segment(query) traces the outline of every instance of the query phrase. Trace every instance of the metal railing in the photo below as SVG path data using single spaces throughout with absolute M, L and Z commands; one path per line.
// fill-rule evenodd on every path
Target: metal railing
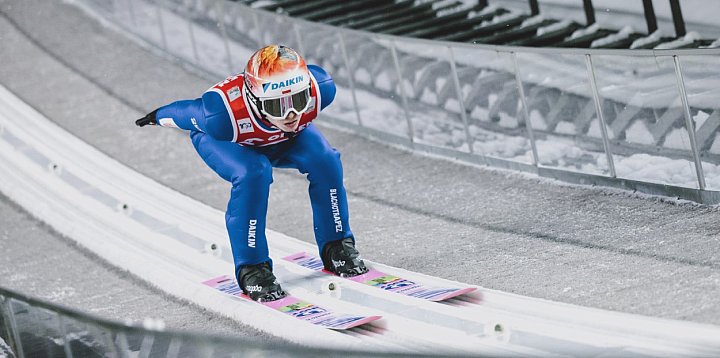
M 82 0 L 87 5 L 118 26 L 218 80 L 244 69 L 244 61 L 255 49 L 268 43 L 282 43 L 298 49 L 307 59 L 329 71 L 340 89 L 333 105 L 324 110 L 330 121 L 365 135 L 420 150 L 482 164 L 531 172 L 567 181 L 621 187 L 712 204 L 720 202 L 720 109 L 720 49 L 668 50 L 617 50 L 532 48 L 466 44 L 389 36 L 328 26 L 258 10 L 233 2 L 218 0 Z
M 95 317 L 82 312 L 47 302 L 4 288 L 0 287 L 0 338 L 7 343 L 16 357 L 161 357 L 175 358 L 184 357 L 309 357 L 332 356 L 367 357 L 406 357 L 410 355 L 371 352 L 318 349 L 288 344 L 266 344 L 248 339 L 192 332 L 162 330 L 162 323 L 158 321 L 149 321 L 137 324 L 123 324 Z

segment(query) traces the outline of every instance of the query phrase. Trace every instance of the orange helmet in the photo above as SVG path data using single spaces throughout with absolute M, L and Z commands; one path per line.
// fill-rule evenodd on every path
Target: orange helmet
M 306 110 L 310 101 L 310 74 L 304 59 L 295 51 L 288 47 L 280 45 L 269 45 L 258 50 L 250 57 L 244 72 L 245 88 L 250 103 L 255 106 L 260 114 L 275 118 L 284 118 L 291 110 L 300 115 Z

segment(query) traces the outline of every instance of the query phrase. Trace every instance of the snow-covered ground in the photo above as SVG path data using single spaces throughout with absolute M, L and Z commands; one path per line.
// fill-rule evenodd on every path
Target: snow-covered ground
M 0 358 L 15 358 L 14 354 L 11 349 L 4 340 L 0 336 Z
M 301 345 L 348 350 L 359 349 L 440 354 L 472 354 L 508 356 L 582 355 L 600 351 L 621 355 L 639 352 L 650 355 L 669 351 L 681 356 L 720 350 L 717 327 L 677 321 L 669 321 L 560 304 L 483 289 L 440 304 L 409 297 L 359 283 L 336 282 L 341 288 L 329 294 L 323 287 L 328 280 L 326 276 L 281 259 L 274 260 L 274 272 L 283 279 L 283 287 L 300 299 L 334 311 L 362 315 L 382 315 L 382 326 L 368 328 L 368 332 L 348 331 L 343 334 L 304 323 L 284 313 L 260 309 L 256 303 L 227 296 L 203 285 L 202 281 L 232 271 L 232 256 L 227 240 L 218 241 L 224 229 L 222 212 L 187 197 L 135 172 L 61 129 L 0 86 L 0 121 L 6 133 L 0 138 L 1 158 L 8 171 L 0 173 L 0 191 L 9 193 L 21 205 L 59 231 L 121 268 L 140 276 L 167 292 Z M 268 243 L 276 258 L 316 250 L 316 246 L 268 230 Z M 463 287 L 467 285 L 366 261 L 371 268 L 432 287 Z M 146 319 L 142 323 L 146 329 L 163 330 L 165 326 L 161 321 Z M 537 342 L 554 341 L 551 348 Z
M 528 295 L 624 311 L 706 322 L 717 322 L 717 264 L 712 253 L 716 251 L 716 210 L 663 199 L 639 197 L 628 193 L 562 185 L 506 172 L 452 165 L 444 161 L 396 151 L 352 135 L 327 129 L 328 138 L 342 151 L 354 215 L 353 224 L 366 256 L 389 264 L 465 282 L 474 282 Z M 107 30 L 69 10 L 46 13 L 37 10 L 46 7 L 56 10 L 61 5 L 13 0 L 9 16 L 37 42 L 31 43 L 0 18 L 4 38 L 14 53 L 0 52 L 5 64 L 0 70 L 0 79 L 39 110 L 92 145 L 172 188 L 224 210 L 228 189 L 201 163 L 183 135 L 164 129 L 137 130 L 131 120 L 162 103 L 199 94 L 212 83 L 182 71 L 172 63 L 155 58 Z M 302 215 L 310 210 L 300 204 L 307 202 L 304 178 L 279 171 L 273 186 L 271 223 L 282 231 L 312 242 L 310 218 Z M 18 54 L 27 61 L 13 61 Z

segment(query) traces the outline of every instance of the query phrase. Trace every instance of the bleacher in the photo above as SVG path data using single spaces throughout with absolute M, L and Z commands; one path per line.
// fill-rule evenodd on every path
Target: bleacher
M 308 20 L 346 28 L 400 36 L 484 44 L 544 47 L 627 49 L 680 48 L 698 48 L 711 46 L 716 39 L 688 36 L 679 0 L 670 0 L 675 31 L 673 35 L 659 34 L 656 16 L 652 0 L 642 0 L 646 27 L 646 31 L 642 32 L 626 28 L 606 28 L 598 25 L 592 0 L 576 0 L 585 12 L 585 23 L 555 18 L 550 14 L 542 13 L 537 0 L 528 0 L 526 10 L 514 8 L 510 9 L 503 7 L 504 1 L 480 0 L 367 0 L 350 2 L 329 0 L 237 0 L 254 7 Z

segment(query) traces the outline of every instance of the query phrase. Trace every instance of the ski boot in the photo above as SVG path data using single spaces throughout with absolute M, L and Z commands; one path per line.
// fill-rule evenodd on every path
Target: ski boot
M 238 281 L 243 292 L 253 300 L 260 302 L 265 302 L 277 300 L 287 296 L 286 292 L 282 290 L 273 273 L 269 262 L 264 262 L 259 264 L 243 266 L 238 276 Z
M 344 239 L 330 242 L 324 246 L 321 257 L 325 269 L 341 277 L 351 277 L 366 273 L 368 270 L 354 245 L 353 238 L 349 237 Z

